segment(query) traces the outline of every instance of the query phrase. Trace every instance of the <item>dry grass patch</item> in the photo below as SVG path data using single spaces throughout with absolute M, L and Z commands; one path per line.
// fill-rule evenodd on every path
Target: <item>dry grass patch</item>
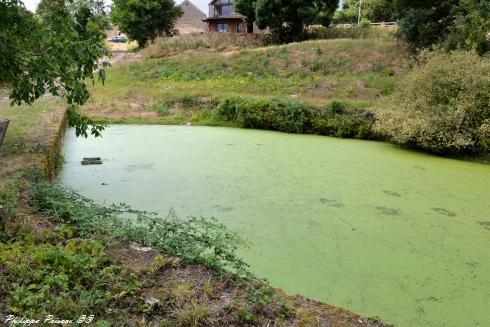
M 143 56 L 149 58 L 160 58 L 192 52 L 224 52 L 235 51 L 243 49 L 254 48 L 265 45 L 266 41 L 261 35 L 245 35 L 230 33 L 192 33 L 184 35 L 169 38 L 165 37 L 159 38 L 142 52 Z

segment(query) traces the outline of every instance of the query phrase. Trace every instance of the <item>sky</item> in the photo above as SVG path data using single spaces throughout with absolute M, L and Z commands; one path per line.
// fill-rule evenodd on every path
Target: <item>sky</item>
M 208 11 L 208 5 L 210 1 L 211 0 L 190 0 L 205 13 L 209 12 Z M 22 0 L 27 9 L 34 11 L 36 8 L 40 0 Z M 106 4 L 110 5 L 111 4 L 111 0 L 105 0 Z M 176 3 L 180 3 L 184 0 L 176 0 Z

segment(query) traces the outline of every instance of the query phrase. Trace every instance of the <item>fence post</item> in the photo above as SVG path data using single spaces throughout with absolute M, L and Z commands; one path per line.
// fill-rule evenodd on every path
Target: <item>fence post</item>
M 6 135 L 7 128 L 9 124 L 9 120 L 7 119 L 0 119 L 0 149 L 1 147 L 4 139 L 5 133 Z

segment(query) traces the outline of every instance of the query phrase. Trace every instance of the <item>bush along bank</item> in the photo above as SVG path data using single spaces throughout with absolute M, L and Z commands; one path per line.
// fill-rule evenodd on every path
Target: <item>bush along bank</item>
M 377 138 L 373 128 L 375 117 L 374 113 L 368 110 L 353 108 L 344 102 L 334 101 L 322 108 L 282 98 L 265 99 L 253 99 L 241 97 L 210 98 L 191 97 L 187 96 L 172 101 L 150 104 L 146 106 L 157 113 L 164 123 L 167 117 L 170 123 L 189 121 L 198 125 L 221 125 L 268 130 L 299 134 L 313 134 L 346 138 L 373 139 Z
M 487 155 L 490 151 L 490 58 L 467 51 L 456 51 L 448 53 L 437 51 L 433 52 L 423 52 L 418 58 L 418 64 L 397 86 L 393 94 L 380 104 L 380 108 L 377 112 L 376 131 L 380 134 L 384 135 L 391 141 L 398 144 L 423 150 L 442 155 Z
M 305 299 L 299 296 L 291 297 L 252 276 L 245 263 L 236 256 L 236 247 L 244 241 L 213 219 L 197 218 L 179 219 L 173 216 L 159 218 L 152 214 L 134 210 L 124 205 L 106 207 L 98 205 L 72 191 L 46 181 L 38 169 L 26 169 L 24 175 L 13 188 L 7 200 L 0 195 L 0 202 L 9 206 L 4 238 L 0 242 L 0 281 L 5 287 L 0 288 L 0 310 L 10 317 L 28 317 L 45 321 L 47 315 L 52 315 L 52 321 L 63 321 L 67 325 L 90 323 L 97 327 L 116 326 L 272 326 L 389 326 L 374 319 L 368 319 L 338 308 Z M 137 220 L 128 219 L 128 215 L 136 216 Z
M 368 112 L 359 110 L 350 110 L 343 102 L 332 102 L 324 108 L 316 108 L 305 104 L 281 99 L 263 100 L 249 100 L 241 98 L 225 98 L 217 105 L 215 111 L 218 117 L 227 121 L 236 122 L 240 127 L 271 130 L 290 133 L 328 135 L 328 136 L 358 138 L 374 138 L 373 128 L 374 115 Z

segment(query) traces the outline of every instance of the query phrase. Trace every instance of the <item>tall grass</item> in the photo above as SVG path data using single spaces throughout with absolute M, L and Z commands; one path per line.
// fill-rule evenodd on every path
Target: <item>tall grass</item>
M 143 57 L 154 58 L 160 58 L 179 54 L 185 51 L 194 50 L 208 50 L 213 51 L 234 50 L 249 49 L 264 46 L 267 42 L 265 37 L 260 35 L 245 35 L 233 33 L 201 33 L 199 34 L 192 34 L 169 38 L 159 38 L 143 52 Z
M 216 52 L 240 50 L 258 48 L 270 44 L 270 40 L 267 35 L 227 33 L 195 33 L 187 35 L 179 36 L 170 38 L 166 37 L 159 38 L 151 45 L 143 51 L 143 57 L 150 58 L 161 58 L 180 54 L 185 51 L 200 50 Z M 305 36 L 309 39 L 393 39 L 397 29 L 390 26 L 382 26 L 365 28 L 354 26 L 341 26 L 327 27 L 317 25 L 308 27 Z
M 306 33 L 307 39 L 380 39 L 389 40 L 394 39 L 397 30 L 397 26 L 376 26 L 370 27 L 348 26 L 338 26 L 326 27 L 318 25 L 308 27 Z

